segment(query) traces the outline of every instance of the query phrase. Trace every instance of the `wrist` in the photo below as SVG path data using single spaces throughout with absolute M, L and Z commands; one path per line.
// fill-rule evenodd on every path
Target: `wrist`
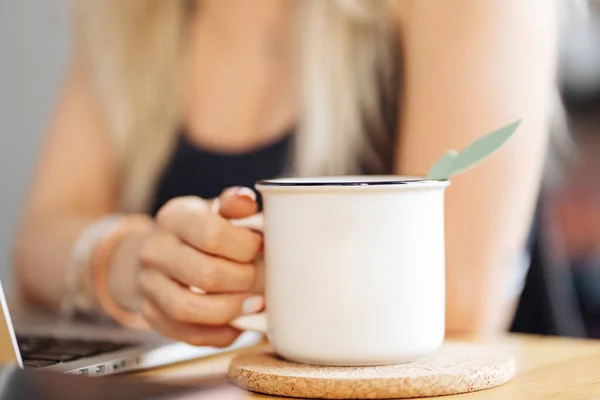
M 138 312 L 140 295 L 137 283 L 137 275 L 141 266 L 139 258 L 140 250 L 143 244 L 151 233 L 153 228 L 149 223 L 148 226 L 132 232 L 124 236 L 116 246 L 113 256 L 107 270 L 107 275 L 108 293 L 114 300 L 117 305 L 130 312 Z
M 121 220 L 120 224 L 102 240 L 92 253 L 90 267 L 90 276 L 94 299 L 99 309 L 103 311 L 107 316 L 124 326 L 131 328 L 143 328 L 147 326 L 142 316 L 136 312 L 123 307 L 115 299 L 109 285 L 109 271 L 113 270 L 113 276 L 122 268 L 117 256 L 117 249 L 125 242 L 125 238 L 132 237 L 150 230 L 153 224 L 151 218 L 145 215 L 129 215 Z M 130 269 L 124 268 L 124 272 L 134 270 L 135 266 L 131 266 L 136 258 L 131 258 L 129 263 Z

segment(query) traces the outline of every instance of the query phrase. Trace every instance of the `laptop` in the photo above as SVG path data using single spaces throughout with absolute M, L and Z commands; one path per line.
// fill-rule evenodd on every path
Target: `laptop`
M 224 348 L 193 346 L 167 339 L 152 332 L 137 332 L 115 327 L 99 326 L 83 322 L 60 322 L 50 316 L 38 314 L 32 314 L 19 310 L 11 317 L 6 299 L 0 281 L 0 364 L 14 364 L 22 368 L 44 369 L 71 374 L 91 376 L 100 376 L 147 369 L 226 352 L 259 344 L 265 336 L 257 331 L 244 331 L 233 344 Z

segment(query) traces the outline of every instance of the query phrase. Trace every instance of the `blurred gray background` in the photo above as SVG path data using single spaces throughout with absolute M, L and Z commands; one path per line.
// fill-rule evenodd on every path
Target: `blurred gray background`
M 12 235 L 32 174 L 41 139 L 52 110 L 52 105 L 60 83 L 62 72 L 69 55 L 69 29 L 68 0 L 0 0 L 0 279 L 7 290 L 11 289 L 11 278 L 10 265 Z

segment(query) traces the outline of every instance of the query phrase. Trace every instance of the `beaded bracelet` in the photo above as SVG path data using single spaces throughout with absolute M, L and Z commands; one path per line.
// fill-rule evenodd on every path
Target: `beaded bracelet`
M 140 315 L 123 309 L 114 302 L 108 288 L 108 268 L 114 252 L 123 237 L 132 232 L 147 230 L 152 221 L 147 215 L 131 215 L 113 214 L 102 218 L 88 226 L 80 236 L 73 247 L 69 268 L 66 277 L 66 289 L 59 313 L 62 320 L 72 320 L 76 314 L 82 314 L 89 318 L 100 320 L 112 320 L 131 328 L 143 328 L 147 326 Z
M 66 275 L 65 290 L 65 294 L 61 302 L 59 314 L 61 320 L 70 320 L 74 319 L 76 314 L 83 314 L 89 318 L 100 319 L 105 316 L 99 314 L 97 304 L 94 299 L 90 274 L 90 261 L 92 252 L 101 240 L 112 232 L 121 224 L 123 217 L 121 214 L 111 214 L 100 219 L 90 224 L 79 236 L 73 246 Z

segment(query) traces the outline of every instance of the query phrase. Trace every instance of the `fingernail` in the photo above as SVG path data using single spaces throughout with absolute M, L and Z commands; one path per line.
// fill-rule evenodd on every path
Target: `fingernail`
M 252 201 L 256 201 L 256 194 L 252 189 L 245 187 L 241 187 L 236 190 L 236 195 L 242 197 L 246 197 L 252 200 Z
M 207 293 L 203 290 L 195 286 L 189 286 L 190 291 L 191 291 L 196 294 L 205 294 Z
M 263 309 L 264 305 L 264 300 L 263 296 L 257 296 L 253 296 L 249 297 L 243 301 L 242 306 L 242 314 L 253 314 L 258 312 Z

